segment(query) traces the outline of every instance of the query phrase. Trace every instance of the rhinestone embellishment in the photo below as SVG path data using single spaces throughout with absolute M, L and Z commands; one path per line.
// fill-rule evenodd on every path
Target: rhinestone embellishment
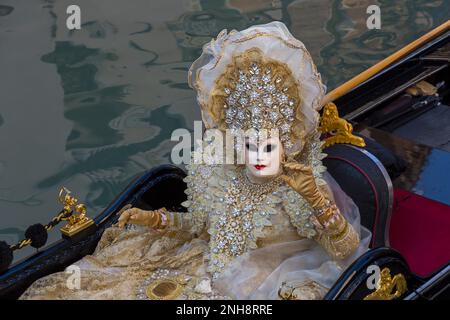
M 213 272 L 213 279 L 217 278 L 221 270 L 225 267 L 226 263 L 234 257 L 239 256 L 247 250 L 248 243 L 256 240 L 253 232 L 255 228 L 254 219 L 254 215 L 261 210 L 261 204 L 263 204 L 266 196 L 272 192 L 281 182 L 281 178 L 276 178 L 265 184 L 255 184 L 250 182 L 245 174 L 244 169 L 238 173 L 238 177 L 232 181 L 225 197 L 225 202 L 230 204 L 228 211 L 221 213 L 220 217 L 216 220 L 213 226 L 215 231 L 212 236 L 211 243 L 211 249 L 212 253 L 211 262 L 211 268 Z
M 263 129 L 268 130 L 282 128 L 280 135 L 281 140 L 284 141 L 284 147 L 289 149 L 293 144 L 290 137 L 292 124 L 294 120 L 295 109 L 298 102 L 291 98 L 286 94 L 287 88 L 283 88 L 283 77 L 274 78 L 270 67 L 263 66 L 257 63 L 252 63 L 247 70 L 238 70 L 239 76 L 237 81 L 231 83 L 229 87 L 223 88 L 226 95 L 224 110 L 225 122 L 229 128 L 246 130 L 251 129 L 259 130 Z

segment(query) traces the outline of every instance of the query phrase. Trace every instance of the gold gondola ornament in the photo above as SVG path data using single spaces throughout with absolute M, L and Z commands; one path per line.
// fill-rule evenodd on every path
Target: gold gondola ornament
M 71 191 L 64 187 L 62 187 L 59 193 L 59 200 L 63 205 L 66 212 L 72 211 L 73 213 L 70 217 L 66 219 L 68 223 L 60 229 L 62 235 L 68 237 L 72 237 L 82 231 L 94 224 L 94 220 L 87 216 L 87 210 L 85 204 L 78 203 L 78 199 L 71 195 Z
M 381 272 L 380 278 L 377 284 L 377 287 L 375 291 L 365 297 L 364 300 L 391 300 L 396 299 L 402 296 L 407 290 L 407 284 L 404 275 L 400 273 L 395 275 L 394 277 L 391 276 L 391 272 L 389 268 L 384 268 Z
M 320 123 L 319 130 L 324 134 L 330 134 L 324 140 L 325 142 L 322 148 L 325 148 L 335 144 L 344 143 L 354 145 L 360 147 L 365 147 L 365 143 L 363 138 L 353 135 L 353 128 L 351 124 L 344 119 L 339 117 L 338 110 L 335 104 L 330 102 L 324 106 L 322 115 L 320 119 Z

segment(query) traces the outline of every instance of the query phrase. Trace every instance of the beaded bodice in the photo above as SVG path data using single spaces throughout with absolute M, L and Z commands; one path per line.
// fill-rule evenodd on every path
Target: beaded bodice
M 312 210 L 302 197 L 277 178 L 267 183 L 259 185 L 251 183 L 244 174 L 242 168 L 233 166 L 229 167 L 221 166 L 191 165 L 189 175 L 186 179 L 188 186 L 188 200 L 185 204 L 188 208 L 194 222 L 192 227 L 194 233 L 201 233 L 202 229 L 206 230 L 210 236 L 209 248 L 210 247 L 208 271 L 216 278 L 225 267 L 235 258 L 250 250 L 277 242 L 289 241 L 305 237 L 312 238 L 316 232 L 311 222 Z

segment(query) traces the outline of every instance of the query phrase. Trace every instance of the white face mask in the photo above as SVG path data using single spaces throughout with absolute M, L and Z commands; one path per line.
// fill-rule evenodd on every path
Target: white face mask
M 246 139 L 245 146 L 245 160 L 247 172 L 250 179 L 256 181 L 269 179 L 279 174 L 281 167 L 281 161 L 283 153 L 283 149 L 282 144 L 278 137 L 273 137 L 261 140 L 257 142 L 252 139 Z

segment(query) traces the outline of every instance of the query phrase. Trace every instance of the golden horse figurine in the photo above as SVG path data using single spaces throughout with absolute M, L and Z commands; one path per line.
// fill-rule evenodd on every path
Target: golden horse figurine
M 332 135 L 325 138 L 323 148 L 328 147 L 337 143 L 345 143 L 354 145 L 359 147 L 363 147 L 366 145 L 363 139 L 352 134 L 353 128 L 351 124 L 344 119 L 339 117 L 338 111 L 336 105 L 332 102 L 325 104 L 322 116 L 321 115 L 319 130 L 323 133 L 328 133 Z

